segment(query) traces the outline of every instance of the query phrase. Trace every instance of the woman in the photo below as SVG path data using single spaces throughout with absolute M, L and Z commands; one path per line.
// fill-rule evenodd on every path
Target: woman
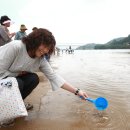
M 76 88 L 69 84 L 61 77 L 53 71 L 50 65 L 45 58 L 42 57 L 46 54 L 46 53 L 50 55 L 54 52 L 56 43 L 54 37 L 51 32 L 46 29 L 44 29 L 40 28 L 31 33 L 27 36 L 22 39 L 22 41 L 13 41 L 1 47 L 0 48 L 0 56 L 1 54 L 0 63 L 0 80 L 9 76 L 12 77 L 16 77 L 23 100 L 27 97 L 38 84 L 39 83 L 39 79 L 36 73 L 34 73 L 38 70 L 39 70 L 44 73 L 47 78 L 49 79 L 52 89 L 53 90 L 57 90 L 59 87 L 77 95 L 83 97 L 83 99 L 87 98 L 88 96 L 85 92 L 81 90 Z
M 1 24 L 0 29 L 0 46 L 1 46 L 11 41 L 11 39 L 15 34 L 16 33 L 11 33 L 9 32 L 8 27 L 10 27 L 11 21 L 11 19 L 9 17 L 5 15 L 6 16 L 1 16 L 0 23 Z

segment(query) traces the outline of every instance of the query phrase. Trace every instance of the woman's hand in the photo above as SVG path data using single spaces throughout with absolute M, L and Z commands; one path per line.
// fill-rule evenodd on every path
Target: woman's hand
M 88 99 L 88 97 L 87 93 L 82 90 L 79 90 L 79 91 L 77 95 L 81 97 L 83 97 L 81 98 L 85 100 L 87 97 Z
M 14 35 L 15 36 L 16 33 L 14 32 L 12 33 L 10 33 L 9 36 L 11 39 Z

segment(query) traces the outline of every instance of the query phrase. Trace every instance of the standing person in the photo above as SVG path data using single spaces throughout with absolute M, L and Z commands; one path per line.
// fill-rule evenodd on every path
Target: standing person
M 11 41 L 11 38 L 16 34 L 14 33 L 10 33 L 8 29 L 8 26 L 9 28 L 11 24 L 11 20 L 8 16 L 4 15 L 5 16 L 1 16 L 0 21 L 1 26 L 0 27 L 0 46 L 1 46 Z
M 17 32 L 15 36 L 14 40 L 20 40 L 27 35 L 26 32 L 27 29 L 25 25 L 23 23 L 20 27 L 20 31 Z
M 56 43 L 55 39 L 51 32 L 46 29 L 40 28 L 33 32 L 32 32 L 21 40 L 22 41 L 13 41 L 9 44 L 0 47 L 0 57 L 1 55 L 0 62 L 0 79 L 2 79 L 8 77 L 16 77 L 18 84 L 23 100 L 36 88 L 39 82 L 38 74 L 34 73 L 38 70 L 39 70 L 44 73 L 47 78 L 48 78 L 51 85 L 53 91 L 57 90 L 57 89 L 61 88 L 70 92 L 76 95 L 81 96 L 82 96 L 84 100 L 86 98 L 89 96 L 85 92 L 77 88 L 76 88 L 68 83 L 60 76 L 54 72 L 50 65 L 47 61 L 43 56 L 47 53 L 51 55 L 54 52 Z

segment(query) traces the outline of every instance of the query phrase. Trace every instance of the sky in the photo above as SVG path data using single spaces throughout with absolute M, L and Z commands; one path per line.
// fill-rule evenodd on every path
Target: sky
M 115 38 L 128 36 L 130 33 L 130 0 L 9 0 L 1 0 L 0 3 L 0 16 L 4 15 L 8 15 L 14 23 L 10 28 L 10 31 L 18 32 L 21 24 L 25 24 L 27 28 L 28 28 L 27 33 L 31 32 L 33 27 L 44 28 L 45 28 L 51 31 L 55 37 L 58 45 L 72 44 L 83 45 L 89 43 L 98 43 L 103 44 Z

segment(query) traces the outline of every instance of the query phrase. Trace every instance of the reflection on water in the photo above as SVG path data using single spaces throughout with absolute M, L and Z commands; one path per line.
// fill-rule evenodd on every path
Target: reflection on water
M 98 112 L 100 111 L 95 110 L 94 106 L 90 103 L 86 101 L 86 102 L 81 101 L 81 99 L 77 98 L 71 94 L 63 91 L 64 90 L 59 90 L 59 92 L 53 94 L 49 94 L 44 98 L 42 103 L 47 105 L 43 105 L 44 112 L 41 114 L 44 114 L 44 118 L 57 119 L 63 119 L 74 123 L 71 124 L 72 128 L 75 126 L 92 130 L 130 130 L 130 124 L 129 126 L 130 118 L 130 88 L 130 50 L 87 50 L 85 51 L 77 51 L 73 54 L 62 54 L 58 57 L 54 57 L 51 63 L 55 70 L 61 75 L 68 81 L 75 86 L 83 89 L 87 92 L 90 97 L 95 98 L 99 96 L 106 97 L 109 102 L 109 107 L 104 111 Z M 51 114 L 52 106 L 54 111 Z

